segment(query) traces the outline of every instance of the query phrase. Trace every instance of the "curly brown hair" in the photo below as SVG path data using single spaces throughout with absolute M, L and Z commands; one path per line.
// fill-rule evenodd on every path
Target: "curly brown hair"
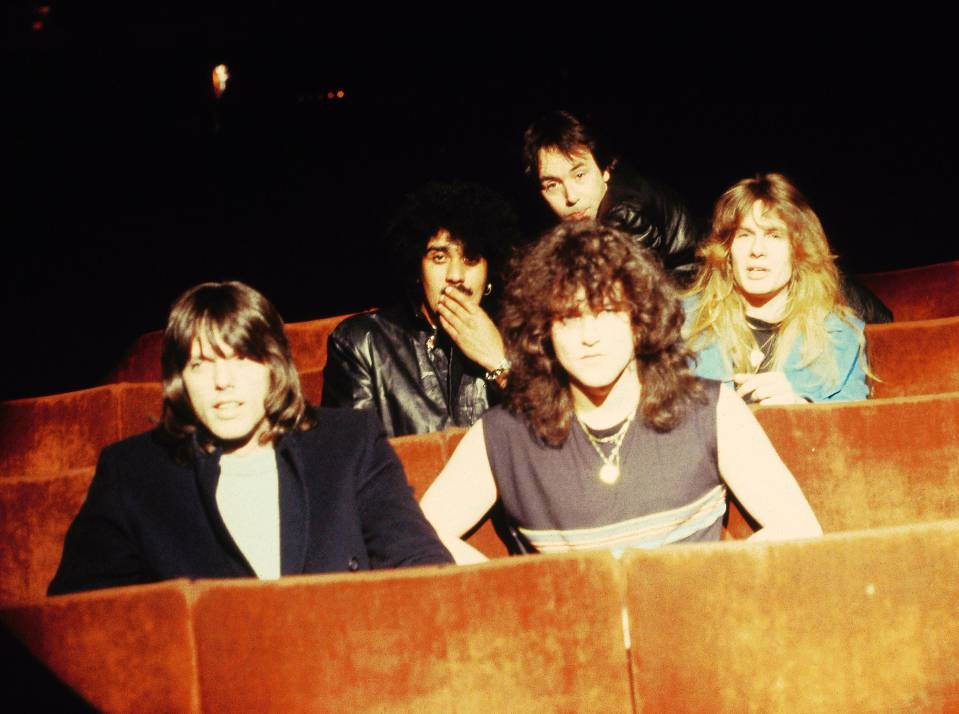
M 630 313 L 639 378 L 642 385 L 639 411 L 644 422 L 661 431 L 668 431 L 681 422 L 690 399 L 702 400 L 703 389 L 689 367 L 691 355 L 681 336 L 684 315 L 678 296 L 655 257 L 624 233 L 589 221 L 560 224 L 513 258 L 503 300 L 501 327 L 511 367 L 505 406 L 513 413 L 526 419 L 534 433 L 549 446 L 560 446 L 567 438 L 574 414 L 568 376 L 556 357 L 550 334 L 553 322 L 575 310 L 581 288 L 590 307 L 597 312 L 610 303 Z

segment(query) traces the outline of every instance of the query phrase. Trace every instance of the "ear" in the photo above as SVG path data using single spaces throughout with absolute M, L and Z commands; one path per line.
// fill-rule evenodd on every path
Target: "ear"
M 603 172 L 602 177 L 604 182 L 608 184 L 608 181 L 609 183 L 611 176 L 610 171 L 608 168 L 603 170 Z

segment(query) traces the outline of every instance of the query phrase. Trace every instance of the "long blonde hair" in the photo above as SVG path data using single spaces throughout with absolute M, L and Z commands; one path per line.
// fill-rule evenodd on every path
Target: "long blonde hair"
M 827 316 L 834 314 L 859 331 L 860 350 L 864 343 L 862 333 L 853 321 L 853 314 L 841 293 L 839 274 L 821 223 L 805 198 L 784 175 L 771 173 L 739 181 L 719 198 L 714 208 L 711 234 L 698 251 L 704 265 L 686 296 L 693 296 L 698 302 L 696 312 L 685 331 L 692 348 L 696 351 L 717 342 L 724 359 L 733 372 L 752 372 L 749 355 L 758 346 L 746 320 L 746 304 L 735 284 L 731 255 L 732 242 L 743 219 L 751 213 L 755 204 L 761 201 L 763 214 L 775 215 L 788 229 L 792 272 L 787 286 L 788 298 L 772 356 L 771 369 L 780 372 L 797 340 L 801 346 L 799 368 L 809 367 L 822 380 L 830 382 L 838 379 L 838 369 L 825 325 Z

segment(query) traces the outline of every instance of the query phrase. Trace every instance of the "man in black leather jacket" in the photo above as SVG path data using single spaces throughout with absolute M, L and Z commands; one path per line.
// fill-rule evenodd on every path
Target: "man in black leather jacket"
M 498 396 L 508 369 L 502 338 L 487 311 L 493 280 L 507 248 L 516 238 L 516 221 L 511 208 L 499 195 L 480 186 L 463 183 L 431 183 L 409 197 L 386 236 L 397 255 L 396 273 L 403 282 L 406 301 L 388 308 L 358 315 L 341 322 L 329 337 L 322 406 L 375 408 L 389 436 L 421 433 L 474 424 Z
M 694 222 L 682 201 L 668 190 L 642 177 L 617 168 L 617 159 L 604 154 L 602 145 L 579 119 L 566 111 L 553 111 L 539 118 L 528 127 L 524 135 L 523 157 L 525 174 L 537 180 L 541 195 L 560 220 L 593 219 L 633 235 L 639 243 L 655 252 L 680 288 L 688 287 L 700 269 L 696 251 L 706 234 Z M 850 307 L 867 322 L 890 322 L 893 314 L 871 291 L 853 278 L 841 274 L 843 290 Z
M 526 174 L 537 181 L 541 195 L 558 218 L 565 220 L 593 219 L 628 233 L 644 246 L 654 251 L 679 284 L 687 284 L 697 271 L 695 252 L 702 236 L 682 201 L 670 191 L 637 175 L 626 176 L 624 171 L 617 169 L 617 160 L 604 155 L 602 147 L 584 124 L 567 111 L 553 111 L 528 126 L 524 136 L 524 167 Z

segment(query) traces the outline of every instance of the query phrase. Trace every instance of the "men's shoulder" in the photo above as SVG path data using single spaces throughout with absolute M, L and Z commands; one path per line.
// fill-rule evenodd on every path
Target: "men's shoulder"
M 161 428 L 158 427 L 148 431 L 122 439 L 103 448 L 101 458 L 124 460 L 143 457 L 168 457 L 172 446 L 170 438 Z
M 848 315 L 843 317 L 834 312 L 830 312 L 827 316 L 824 322 L 825 329 L 829 332 L 841 332 L 859 333 L 864 330 L 865 324 L 860 318 L 854 315 Z
M 341 446 L 358 441 L 360 437 L 368 437 L 384 431 L 376 413 L 371 409 L 361 409 L 334 407 L 312 407 L 317 425 L 306 431 L 293 432 L 292 436 L 295 443 L 302 445 L 312 445 L 328 442 L 338 442 Z
M 379 309 L 357 314 L 345 319 L 336 326 L 332 332 L 330 339 L 338 343 L 357 345 L 381 335 L 385 336 L 408 332 L 413 329 L 414 322 L 410 313 L 411 308 L 404 305 L 398 305 L 389 308 Z

